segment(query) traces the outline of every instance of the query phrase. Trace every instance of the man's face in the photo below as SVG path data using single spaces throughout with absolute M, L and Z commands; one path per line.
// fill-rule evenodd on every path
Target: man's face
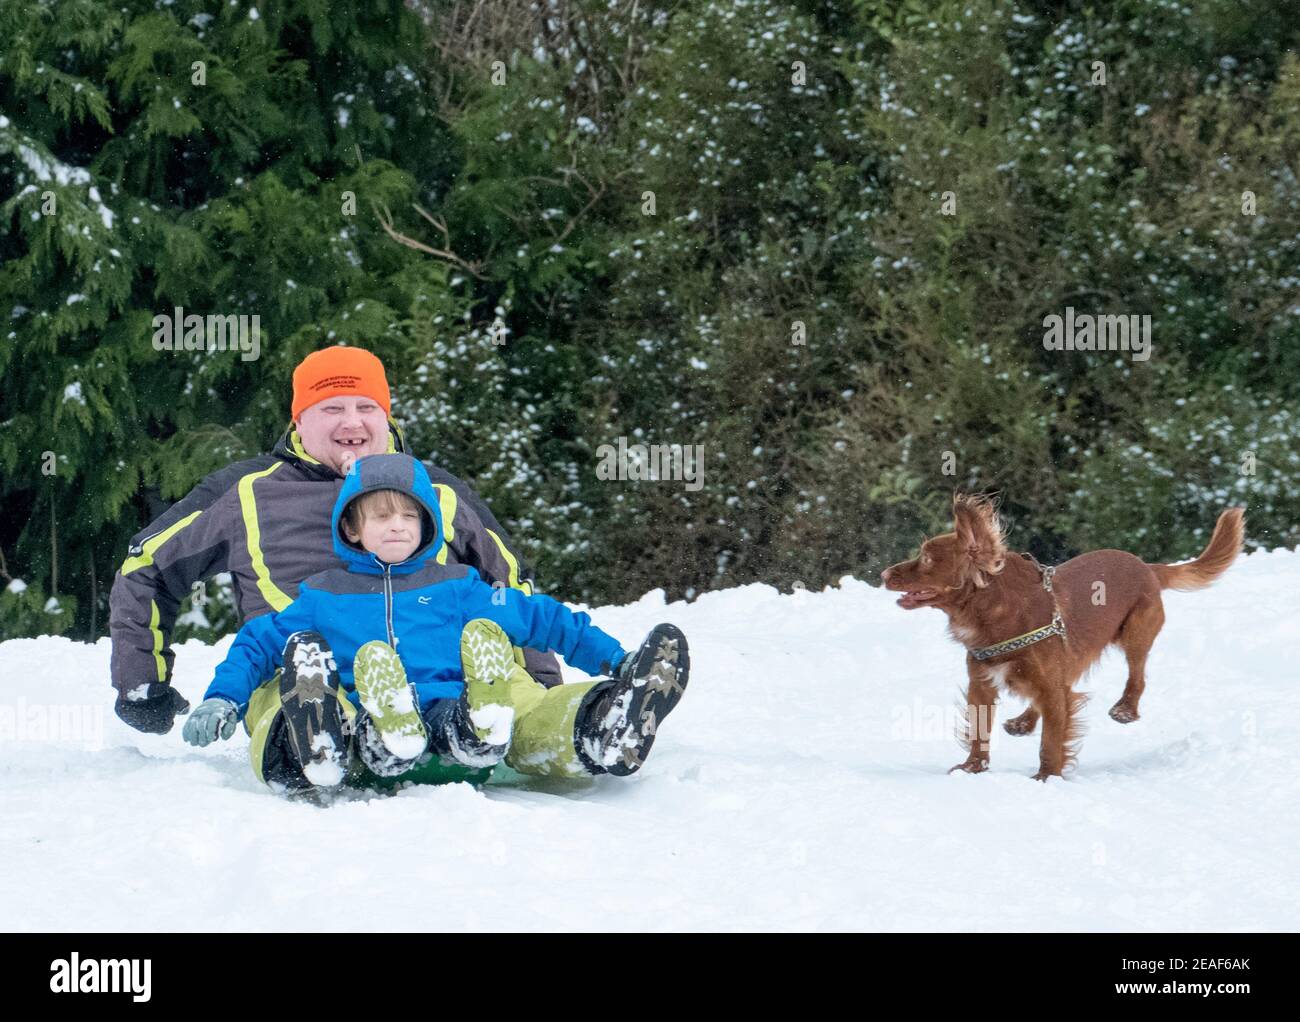
M 331 467 L 339 476 L 346 476 L 356 458 L 367 455 L 387 453 L 389 432 L 386 413 L 374 399 L 352 396 L 334 396 L 326 399 L 304 410 L 295 424 L 304 448 L 310 456 Z

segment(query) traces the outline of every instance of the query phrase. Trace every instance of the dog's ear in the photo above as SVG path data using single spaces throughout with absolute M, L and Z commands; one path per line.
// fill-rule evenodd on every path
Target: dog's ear
M 954 530 L 958 540 L 959 547 L 966 556 L 970 569 L 970 578 L 978 589 L 988 585 L 989 577 L 1002 571 L 1005 563 L 1006 549 L 1002 525 L 993 499 L 979 494 L 955 494 L 953 504 Z

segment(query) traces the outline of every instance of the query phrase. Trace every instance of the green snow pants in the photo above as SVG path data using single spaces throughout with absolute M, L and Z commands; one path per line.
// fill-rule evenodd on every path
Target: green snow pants
M 579 712 L 589 693 L 600 681 L 560 685 L 549 689 L 534 680 L 518 663 L 510 675 L 509 700 L 515 712 L 506 765 L 523 775 L 578 778 L 593 775 L 578 756 L 576 731 Z M 279 683 L 279 672 L 253 692 L 243 724 L 250 737 L 250 759 L 256 777 L 264 783 L 283 782 L 286 774 L 297 774 L 298 768 L 281 737 L 283 729 Z M 428 754 L 412 768 L 395 776 L 381 777 L 370 771 L 350 747 L 348 772 L 344 784 L 360 788 L 390 788 L 406 782 L 436 784 L 460 782 L 484 783 L 491 774 L 492 768 L 469 768 L 441 756 Z M 346 731 L 350 731 L 358 712 L 341 687 L 337 693 Z

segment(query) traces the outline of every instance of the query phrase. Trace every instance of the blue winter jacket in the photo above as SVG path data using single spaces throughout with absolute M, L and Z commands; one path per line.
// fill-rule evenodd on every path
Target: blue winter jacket
M 294 631 L 318 630 L 331 645 L 343 688 L 352 703 L 359 705 L 352 674 L 355 652 L 367 641 L 382 640 L 395 647 L 424 709 L 434 700 L 460 697 L 464 684 L 459 645 L 463 628 L 471 619 L 486 618 L 498 623 L 516 646 L 559 652 L 569 664 L 593 676 L 612 673 L 626 653 L 617 641 L 592 624 L 587 613 L 576 613 L 548 596 L 489 586 L 472 567 L 447 563 L 444 528 L 436 495 L 423 464 L 406 454 L 379 454 L 358 459 L 343 484 L 332 514 L 333 546 L 344 565 L 314 575 L 301 582 L 298 598 L 282 611 L 258 616 L 243 625 L 204 698 L 229 698 L 243 714 L 253 691 L 280 667 L 285 643 Z M 344 540 L 339 523 L 348 503 L 362 494 L 377 489 L 397 489 L 413 497 L 425 512 L 421 545 L 408 560 L 392 565 Z

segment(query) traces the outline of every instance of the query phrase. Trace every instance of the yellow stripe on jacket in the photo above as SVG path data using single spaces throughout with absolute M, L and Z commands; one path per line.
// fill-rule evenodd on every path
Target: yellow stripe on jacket
M 143 544 L 141 554 L 130 557 L 121 565 L 120 573 L 125 576 L 138 569 L 152 565 L 154 555 L 161 546 L 194 521 L 203 511 L 197 510 L 184 518 L 179 520 L 165 530 L 150 538 Z
M 242 514 L 247 537 L 248 551 L 260 594 L 268 605 L 277 612 L 286 608 L 292 601 L 272 580 L 264 559 L 260 544 L 261 536 L 253 485 L 258 479 L 268 476 L 285 464 L 279 461 L 263 471 L 248 474 L 239 480 L 238 487 Z

